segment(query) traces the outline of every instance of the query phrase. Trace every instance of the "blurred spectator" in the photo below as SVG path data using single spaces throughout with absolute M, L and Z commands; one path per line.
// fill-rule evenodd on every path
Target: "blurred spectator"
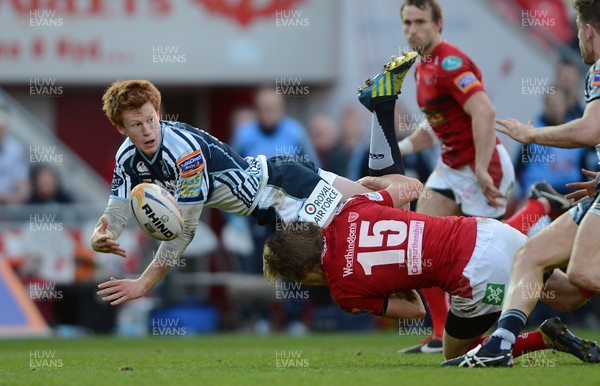
M 584 106 L 581 99 L 582 95 L 581 91 L 582 83 L 582 75 L 577 64 L 567 59 L 562 59 L 557 65 L 555 73 L 555 80 L 556 88 L 564 93 L 566 100 L 566 111 L 564 121 L 570 121 L 583 116 Z
M 440 149 L 438 144 L 422 151 L 407 155 L 403 155 L 403 159 L 406 175 L 416 178 L 425 183 L 435 166 L 440 155 Z M 410 136 L 415 130 L 432 130 L 428 123 L 424 114 L 409 114 L 402 103 L 396 103 L 395 118 L 395 124 L 398 135 L 398 141 Z M 411 202 L 412 208 L 416 208 L 416 202 Z
M 286 116 L 284 100 L 282 95 L 277 93 L 273 88 L 261 88 L 255 96 L 255 103 L 257 118 L 256 120 L 237 127 L 233 137 L 232 146 L 240 155 L 245 156 L 251 155 L 255 156 L 261 154 L 268 157 L 277 156 L 283 156 L 290 159 L 303 159 L 303 155 L 313 162 L 318 163 L 318 159 L 305 129 L 299 122 L 292 118 Z
M 247 124 L 257 121 L 257 115 L 255 110 L 251 107 L 244 106 L 238 108 L 232 113 L 231 120 L 231 125 L 234 133 L 241 127 Z
M 28 165 L 26 155 L 22 144 L 8 132 L 10 121 L 10 112 L 7 106 L 0 106 L 0 204 L 17 204 L 22 203 L 28 198 L 30 190 L 30 186 L 28 178 Z
M 516 175 L 521 187 L 521 197 L 524 197 L 535 182 L 545 180 L 559 192 L 564 194 L 568 191 L 564 185 L 569 182 L 578 181 L 584 178 L 581 173 L 581 167 L 590 167 L 585 163 L 589 155 L 594 155 L 594 148 L 584 148 L 568 149 L 543 146 L 536 144 L 522 145 L 515 163 Z M 534 119 L 534 127 L 552 126 L 561 124 L 569 121 L 568 113 L 567 96 L 560 88 L 556 87 L 553 92 L 544 97 L 544 109 L 541 114 Z
M 31 169 L 31 194 L 27 202 L 30 204 L 43 204 L 56 203 L 62 204 L 74 202 L 73 201 L 72 197 L 64 191 L 57 171 L 52 167 L 48 165 L 39 165 Z
M 339 145 L 339 133 L 338 128 L 332 119 L 325 115 L 321 114 L 312 118 L 309 125 L 309 133 L 321 163 L 323 169 L 330 171 L 339 175 L 343 175 L 346 170 L 346 155 L 343 150 Z
M 352 180 L 357 180 L 362 177 L 368 175 L 368 155 L 370 142 L 370 138 L 364 125 L 364 120 L 358 102 L 347 106 L 343 111 L 341 119 L 341 140 L 342 148 L 345 154 L 346 164 L 346 169 L 344 176 Z

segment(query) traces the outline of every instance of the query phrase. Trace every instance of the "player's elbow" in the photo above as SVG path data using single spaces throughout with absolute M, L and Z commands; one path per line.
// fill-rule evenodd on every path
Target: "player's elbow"
M 471 99 L 466 103 L 464 107 L 466 112 L 471 116 L 474 121 L 478 120 L 481 121 L 494 121 L 496 117 L 495 109 L 491 102 L 485 98 L 479 97 L 475 97 L 471 103 Z
M 189 241 L 190 241 L 194 238 L 196 231 L 197 227 L 197 223 L 196 222 L 195 226 L 185 224 L 179 236 L 179 238 Z
M 583 139 L 581 145 L 582 147 L 586 146 L 587 147 L 595 147 L 600 141 L 600 130 L 598 127 L 597 122 L 589 122 L 586 120 L 582 119 L 582 123 L 581 138 Z

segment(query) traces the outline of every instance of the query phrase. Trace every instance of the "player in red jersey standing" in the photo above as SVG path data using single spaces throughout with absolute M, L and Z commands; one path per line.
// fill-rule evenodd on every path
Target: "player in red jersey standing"
M 405 0 L 401 10 L 405 38 L 412 48 L 420 54 L 415 73 L 418 104 L 426 116 L 429 129 L 418 130 L 398 144 L 403 155 L 419 151 L 434 145 L 437 141 L 441 142 L 442 155 L 435 169 L 425 184 L 425 190 L 417 203 L 417 212 L 437 216 L 463 215 L 487 217 L 502 219 L 506 209 L 506 201 L 514 182 L 514 171 L 509 154 L 496 136 L 495 129 L 495 110 L 484 89 L 481 71 L 473 61 L 458 48 L 443 40 L 441 33 L 443 24 L 442 11 L 436 0 Z M 552 209 L 567 209 L 570 203 L 557 193 L 547 184 L 543 182 L 533 186 L 532 197 L 542 200 L 530 200 L 517 216 L 513 216 L 509 224 L 525 233 L 537 220 Z M 430 288 L 422 291 L 429 308 L 433 324 L 433 336 L 426 339 L 419 345 L 399 351 L 401 353 L 438 352 L 442 350 L 441 339 L 448 307 L 445 294 L 440 288 Z
M 384 185 L 385 179 L 364 178 L 362 182 L 372 189 L 386 189 L 353 197 L 338 207 L 336 216 L 322 229 L 307 223 L 295 223 L 266 240 L 263 258 L 264 273 L 267 280 L 273 283 L 279 278 L 290 279 L 308 285 L 328 285 L 334 299 L 344 311 L 355 313 L 367 313 L 399 319 L 418 319 L 424 316 L 425 310 L 415 289 L 437 286 L 451 293 L 451 305 L 444 335 L 444 355 L 449 358 L 465 353 L 473 346 L 481 343 L 483 334 L 497 321 L 502 305 L 502 290 L 509 283 L 513 256 L 526 240 L 525 236 L 511 227 L 493 219 L 454 216 L 444 217 L 432 217 L 398 208 L 417 197 L 423 185 L 416 180 L 404 176 L 404 182 Z M 538 331 L 521 335 L 513 351 L 513 356 L 548 348 L 553 348 L 570 353 L 587 362 L 600 362 L 600 354 L 596 345 L 573 336 L 558 319 L 550 319 L 543 323 Z M 563 309 L 576 307 L 588 300 L 577 288 L 569 284 L 564 272 L 557 270 L 551 276 L 543 289 L 557 296 L 542 298 Z

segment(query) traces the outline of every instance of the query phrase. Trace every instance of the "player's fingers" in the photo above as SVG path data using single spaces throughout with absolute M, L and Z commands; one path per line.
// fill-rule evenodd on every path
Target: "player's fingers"
M 111 248 L 109 252 L 124 258 L 126 258 L 126 252 L 123 248 L 117 247 L 119 248 Z
M 96 243 L 101 243 L 106 241 L 107 239 L 108 241 L 108 235 L 104 234 L 100 234 L 96 239 Z
M 507 119 L 503 119 L 497 118 L 495 119 L 496 123 L 497 123 L 505 127 L 507 127 L 508 121 Z
M 498 196 L 494 194 L 490 194 L 490 192 L 486 192 L 485 196 L 487 203 L 491 206 L 495 208 L 500 206 L 500 204 L 496 199 L 496 198 L 500 198 L 504 197 L 502 195 Z
M 109 296 L 106 296 L 102 298 L 103 301 L 110 302 L 117 300 L 124 296 L 126 294 L 122 291 L 120 291 L 116 293 Z
M 357 182 L 362 185 L 366 187 L 368 187 L 372 185 L 373 183 L 373 178 L 371 177 L 364 177 L 360 179 Z
M 117 285 L 109 287 L 107 287 L 99 291 L 97 291 L 97 295 L 107 295 L 115 293 L 121 290 L 121 287 Z
M 597 176 L 597 172 L 595 172 L 588 170 L 584 168 L 582 168 L 582 174 L 583 174 L 588 177 L 593 178 L 595 178 Z
M 131 298 L 127 295 L 125 295 L 110 303 L 112 307 L 123 303 L 129 300 Z
M 490 199 L 489 198 L 487 202 L 491 207 L 496 208 L 500 207 L 501 205 L 498 201 Z
M 98 285 L 98 288 L 105 288 L 112 287 L 118 284 L 119 282 L 120 281 L 112 277 L 109 280 Z
M 571 192 L 565 195 L 565 198 L 570 199 L 576 199 L 582 197 L 587 197 L 587 190 L 585 189 L 581 189 L 573 192 Z
M 505 134 L 510 136 L 510 132 L 509 129 L 508 129 L 504 127 L 495 127 L 496 131 L 501 132 L 499 133 Z

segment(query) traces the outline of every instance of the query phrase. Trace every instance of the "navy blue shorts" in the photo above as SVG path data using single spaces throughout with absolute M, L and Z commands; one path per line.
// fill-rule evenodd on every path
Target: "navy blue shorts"
M 579 225 L 587 213 L 591 208 L 595 206 L 594 204 L 599 205 L 598 203 L 600 195 L 600 191 L 592 197 L 587 199 L 580 203 L 575 207 L 569 210 L 572 217 L 576 224 Z

